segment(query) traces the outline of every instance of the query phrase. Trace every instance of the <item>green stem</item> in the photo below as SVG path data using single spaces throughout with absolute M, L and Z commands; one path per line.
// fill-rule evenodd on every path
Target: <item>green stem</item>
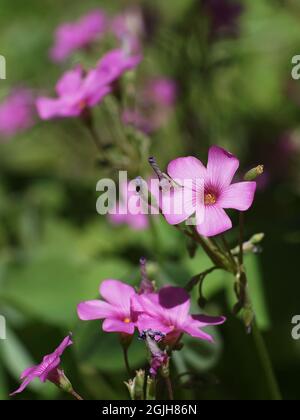
M 127 372 L 130 378 L 132 375 L 132 371 L 130 367 L 128 355 L 128 348 L 124 346 L 123 347 L 123 353 L 125 365 Z
M 78 393 L 73 390 L 72 389 L 71 394 L 76 400 L 83 400 L 83 399 Z
M 281 401 L 282 397 L 280 391 L 275 374 L 273 368 L 272 364 L 267 348 L 261 333 L 255 321 L 254 320 L 253 327 L 253 337 L 260 360 L 262 367 L 264 370 L 265 375 L 268 386 L 271 399 L 275 401 Z
M 241 267 L 243 266 L 244 262 L 244 250 L 243 246 L 244 240 L 244 214 L 245 213 L 241 212 L 239 214 L 239 246 L 240 250 L 239 255 L 239 263 Z
M 172 384 L 170 377 L 171 376 L 167 376 L 166 378 L 165 376 L 165 380 L 167 388 L 169 399 L 173 401 L 174 399 L 173 389 Z

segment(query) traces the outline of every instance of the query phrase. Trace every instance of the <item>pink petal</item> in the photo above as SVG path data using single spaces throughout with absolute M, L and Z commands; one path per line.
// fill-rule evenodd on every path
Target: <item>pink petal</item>
M 158 318 L 152 317 L 146 314 L 143 314 L 138 317 L 137 324 L 138 329 L 141 334 L 144 331 L 149 330 L 158 331 L 167 334 L 173 331 L 173 329 L 160 319 Z
M 256 189 L 257 185 L 256 182 L 242 182 L 240 183 L 236 183 L 231 185 L 222 191 L 221 195 L 218 200 L 218 205 L 224 208 L 236 209 L 237 210 L 244 211 L 248 210 L 251 206 L 253 202 Z
M 71 336 L 72 335 L 67 335 L 69 336 L 65 337 L 61 344 L 58 347 L 55 351 L 54 354 L 57 356 L 61 356 L 67 347 L 71 346 L 73 343 Z
M 106 319 L 103 323 L 103 331 L 108 332 L 116 332 L 123 333 L 131 335 L 134 333 L 135 327 L 134 323 L 127 323 L 117 319 Z
M 197 225 L 197 230 L 199 234 L 208 237 L 216 236 L 232 228 L 232 223 L 229 217 L 226 213 L 221 207 L 215 206 L 205 206 L 205 212 L 204 219 L 201 223 Z
M 78 66 L 76 68 L 69 71 L 65 73 L 62 77 L 57 83 L 56 87 L 56 91 L 59 96 L 62 96 L 76 93 L 80 88 L 82 83 L 83 75 L 82 67 Z
M 159 303 L 164 311 L 164 315 L 170 325 L 181 327 L 186 321 L 189 316 L 190 304 L 190 297 L 188 293 L 184 289 L 179 287 L 165 286 L 160 290 L 159 295 Z
M 57 117 L 72 117 L 79 116 L 81 112 L 77 104 L 72 103 L 68 103 L 63 99 L 56 99 L 46 98 L 42 97 L 37 99 L 36 104 L 38 113 L 41 119 L 48 120 Z
M 162 212 L 166 219 L 168 223 L 172 225 L 176 225 L 181 223 L 186 220 L 195 213 L 196 209 L 196 203 L 195 192 L 180 187 L 176 187 L 173 191 L 165 192 L 161 192 L 161 206 Z
M 108 317 L 115 316 L 119 313 L 113 306 L 106 302 L 98 300 L 91 300 L 93 301 L 88 301 L 80 303 L 77 308 L 77 312 L 80 319 L 85 321 L 90 320 L 100 320 Z
M 225 150 L 221 148 L 216 146 L 212 146 L 209 151 L 208 163 L 207 168 L 207 183 L 211 184 L 221 190 L 224 188 L 229 186 L 232 181 L 235 174 L 239 166 L 239 160 L 233 155 Z
M 25 379 L 28 376 L 33 373 L 36 368 L 36 366 L 35 366 L 28 368 L 23 371 L 20 377 L 21 380 Z
M 220 317 L 216 317 L 203 315 L 191 315 L 191 318 L 199 323 L 199 327 L 203 327 L 211 325 L 222 325 L 226 320 L 226 318 L 221 316 Z
M 188 334 L 193 337 L 201 339 L 206 341 L 213 342 L 214 342 L 214 339 L 208 334 L 200 330 L 197 326 L 198 325 L 190 324 L 184 328 L 184 332 Z
M 184 180 L 204 180 L 206 176 L 206 169 L 202 162 L 194 157 L 187 157 L 179 158 L 174 160 L 169 163 L 167 171 L 170 177 L 181 181 L 181 185 L 184 185 Z
M 31 382 L 36 378 L 34 377 L 28 377 L 30 378 L 26 378 L 19 388 L 17 390 L 10 394 L 10 396 L 13 396 L 20 393 L 24 391 L 25 389 L 29 384 Z
M 135 289 L 131 286 L 120 281 L 111 279 L 103 281 L 100 286 L 100 293 L 102 297 L 112 305 L 117 307 L 117 308 L 121 309 L 125 316 L 130 315 L 131 304 L 131 300 L 135 293 Z

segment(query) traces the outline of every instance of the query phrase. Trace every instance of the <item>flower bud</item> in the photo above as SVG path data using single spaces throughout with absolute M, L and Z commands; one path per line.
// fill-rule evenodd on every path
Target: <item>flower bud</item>
M 156 393 L 155 380 L 149 376 L 147 378 L 146 398 L 146 400 L 150 401 L 152 400 L 156 400 Z
M 136 375 L 134 379 L 124 383 L 127 387 L 129 391 L 130 396 L 132 400 L 144 400 L 144 389 L 145 375 L 145 371 L 141 370 L 140 370 L 136 372 Z
M 264 166 L 262 165 L 260 165 L 256 167 L 247 172 L 244 178 L 245 181 L 253 181 L 255 180 L 264 173 Z

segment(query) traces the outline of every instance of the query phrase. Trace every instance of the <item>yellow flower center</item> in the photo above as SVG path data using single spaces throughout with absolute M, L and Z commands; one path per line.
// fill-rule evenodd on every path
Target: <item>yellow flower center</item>
M 131 319 L 130 318 L 126 318 L 122 321 L 127 324 L 131 323 Z
M 215 194 L 211 193 L 206 193 L 204 197 L 204 201 L 205 205 L 214 205 L 216 203 L 217 199 Z

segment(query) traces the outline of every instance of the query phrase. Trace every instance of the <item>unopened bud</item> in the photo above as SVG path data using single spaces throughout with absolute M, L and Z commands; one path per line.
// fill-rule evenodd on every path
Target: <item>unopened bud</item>
M 144 389 L 145 375 L 145 371 L 141 370 L 140 370 L 136 372 L 136 375 L 134 379 L 127 382 L 125 382 L 125 384 L 129 391 L 130 396 L 132 400 L 144 400 Z
M 253 181 L 255 180 L 264 173 L 264 166 L 262 165 L 260 165 L 256 167 L 247 172 L 244 178 L 245 181 Z
M 156 393 L 155 380 L 149 376 L 147 378 L 146 398 L 146 400 L 150 401 L 152 400 L 156 400 Z

